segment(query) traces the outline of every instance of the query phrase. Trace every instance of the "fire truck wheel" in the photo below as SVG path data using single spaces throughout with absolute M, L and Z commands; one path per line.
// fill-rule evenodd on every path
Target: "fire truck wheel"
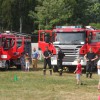
M 58 70 L 57 66 L 53 66 L 53 72 L 58 72 Z

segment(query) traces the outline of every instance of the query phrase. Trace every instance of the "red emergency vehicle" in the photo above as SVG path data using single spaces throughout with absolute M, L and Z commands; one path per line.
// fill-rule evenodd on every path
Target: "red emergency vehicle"
M 65 56 L 63 59 L 63 63 L 62 61 L 63 66 L 65 66 L 71 68 L 71 66 L 76 66 L 77 64 L 77 59 L 80 58 L 81 58 L 81 62 L 82 66 L 85 66 L 86 65 L 86 61 L 84 59 L 84 55 L 88 52 L 90 47 L 92 47 L 94 52 L 99 55 L 100 55 L 100 30 L 96 30 L 92 28 L 83 28 L 80 26 L 59 26 L 54 29 L 52 30 L 39 30 L 39 38 L 38 45 L 39 49 L 41 49 L 43 53 L 44 51 L 46 46 L 48 46 L 48 48 L 52 51 L 53 55 L 51 59 L 51 64 L 53 65 L 54 71 L 57 67 L 56 68 L 57 64 L 57 52 L 58 48 L 62 48 L 60 49 L 64 52 Z
M 20 58 L 23 52 L 27 53 L 25 52 L 29 53 L 30 56 L 31 54 L 31 37 L 26 34 L 21 34 L 13 32 L 15 33 L 13 33 L 6 31 L 8 32 L 2 33 L 0 35 L 0 68 L 4 68 L 7 69 L 12 66 L 17 66 L 17 68 L 20 68 Z

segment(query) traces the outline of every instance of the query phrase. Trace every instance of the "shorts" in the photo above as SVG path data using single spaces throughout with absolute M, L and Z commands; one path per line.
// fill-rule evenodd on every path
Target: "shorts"
M 76 74 L 76 79 L 80 80 L 80 76 L 82 76 L 80 74 Z

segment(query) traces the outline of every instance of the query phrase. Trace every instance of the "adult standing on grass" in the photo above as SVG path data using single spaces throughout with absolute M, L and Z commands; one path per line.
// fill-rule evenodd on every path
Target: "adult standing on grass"
M 51 60 L 52 53 L 51 52 L 48 48 L 49 47 L 46 47 L 44 53 L 43 52 L 44 59 L 44 63 L 43 74 L 46 75 L 46 70 L 47 64 L 48 64 L 50 72 L 50 75 L 52 75 L 52 71 Z
M 37 68 L 37 64 L 39 56 L 39 54 L 36 50 L 36 48 L 34 48 L 33 51 L 32 55 L 32 59 L 33 71 L 35 67 L 36 68 Z
M 25 69 L 25 56 L 23 52 L 20 58 L 21 68 L 22 71 L 26 70 Z
M 57 62 L 57 64 L 60 77 L 61 76 L 63 71 L 62 60 L 63 59 L 65 55 L 64 54 L 59 47 L 58 51 Z
M 86 53 L 84 57 L 87 63 L 86 68 L 86 76 L 88 79 L 88 75 L 91 79 L 92 77 L 92 72 L 94 65 L 94 61 L 98 59 L 98 57 L 92 50 L 92 48 L 90 48 L 88 53 L 87 54 Z M 89 75 L 90 73 L 90 77 Z

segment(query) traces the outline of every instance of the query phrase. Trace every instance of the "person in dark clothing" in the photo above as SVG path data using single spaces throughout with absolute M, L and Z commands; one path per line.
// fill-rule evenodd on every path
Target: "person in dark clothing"
M 92 48 L 90 48 L 88 53 L 87 54 L 86 53 L 84 57 L 87 63 L 86 66 L 86 75 L 87 79 L 90 73 L 90 78 L 92 78 L 92 72 L 94 64 L 94 61 L 99 58 L 98 57 L 92 50 Z
M 59 47 L 58 51 L 57 62 L 57 64 L 59 72 L 60 77 L 62 74 L 63 68 L 62 63 L 62 59 L 63 59 L 65 55 L 64 54 Z
M 44 65 L 43 72 L 45 76 L 46 74 L 46 68 L 47 64 L 48 64 L 50 72 L 50 75 L 52 75 L 52 71 L 51 60 L 52 53 L 51 52 L 48 48 L 47 46 L 46 49 L 43 54 L 44 58 Z
M 24 53 L 22 53 L 20 58 L 21 70 L 24 71 L 25 69 L 25 57 Z

